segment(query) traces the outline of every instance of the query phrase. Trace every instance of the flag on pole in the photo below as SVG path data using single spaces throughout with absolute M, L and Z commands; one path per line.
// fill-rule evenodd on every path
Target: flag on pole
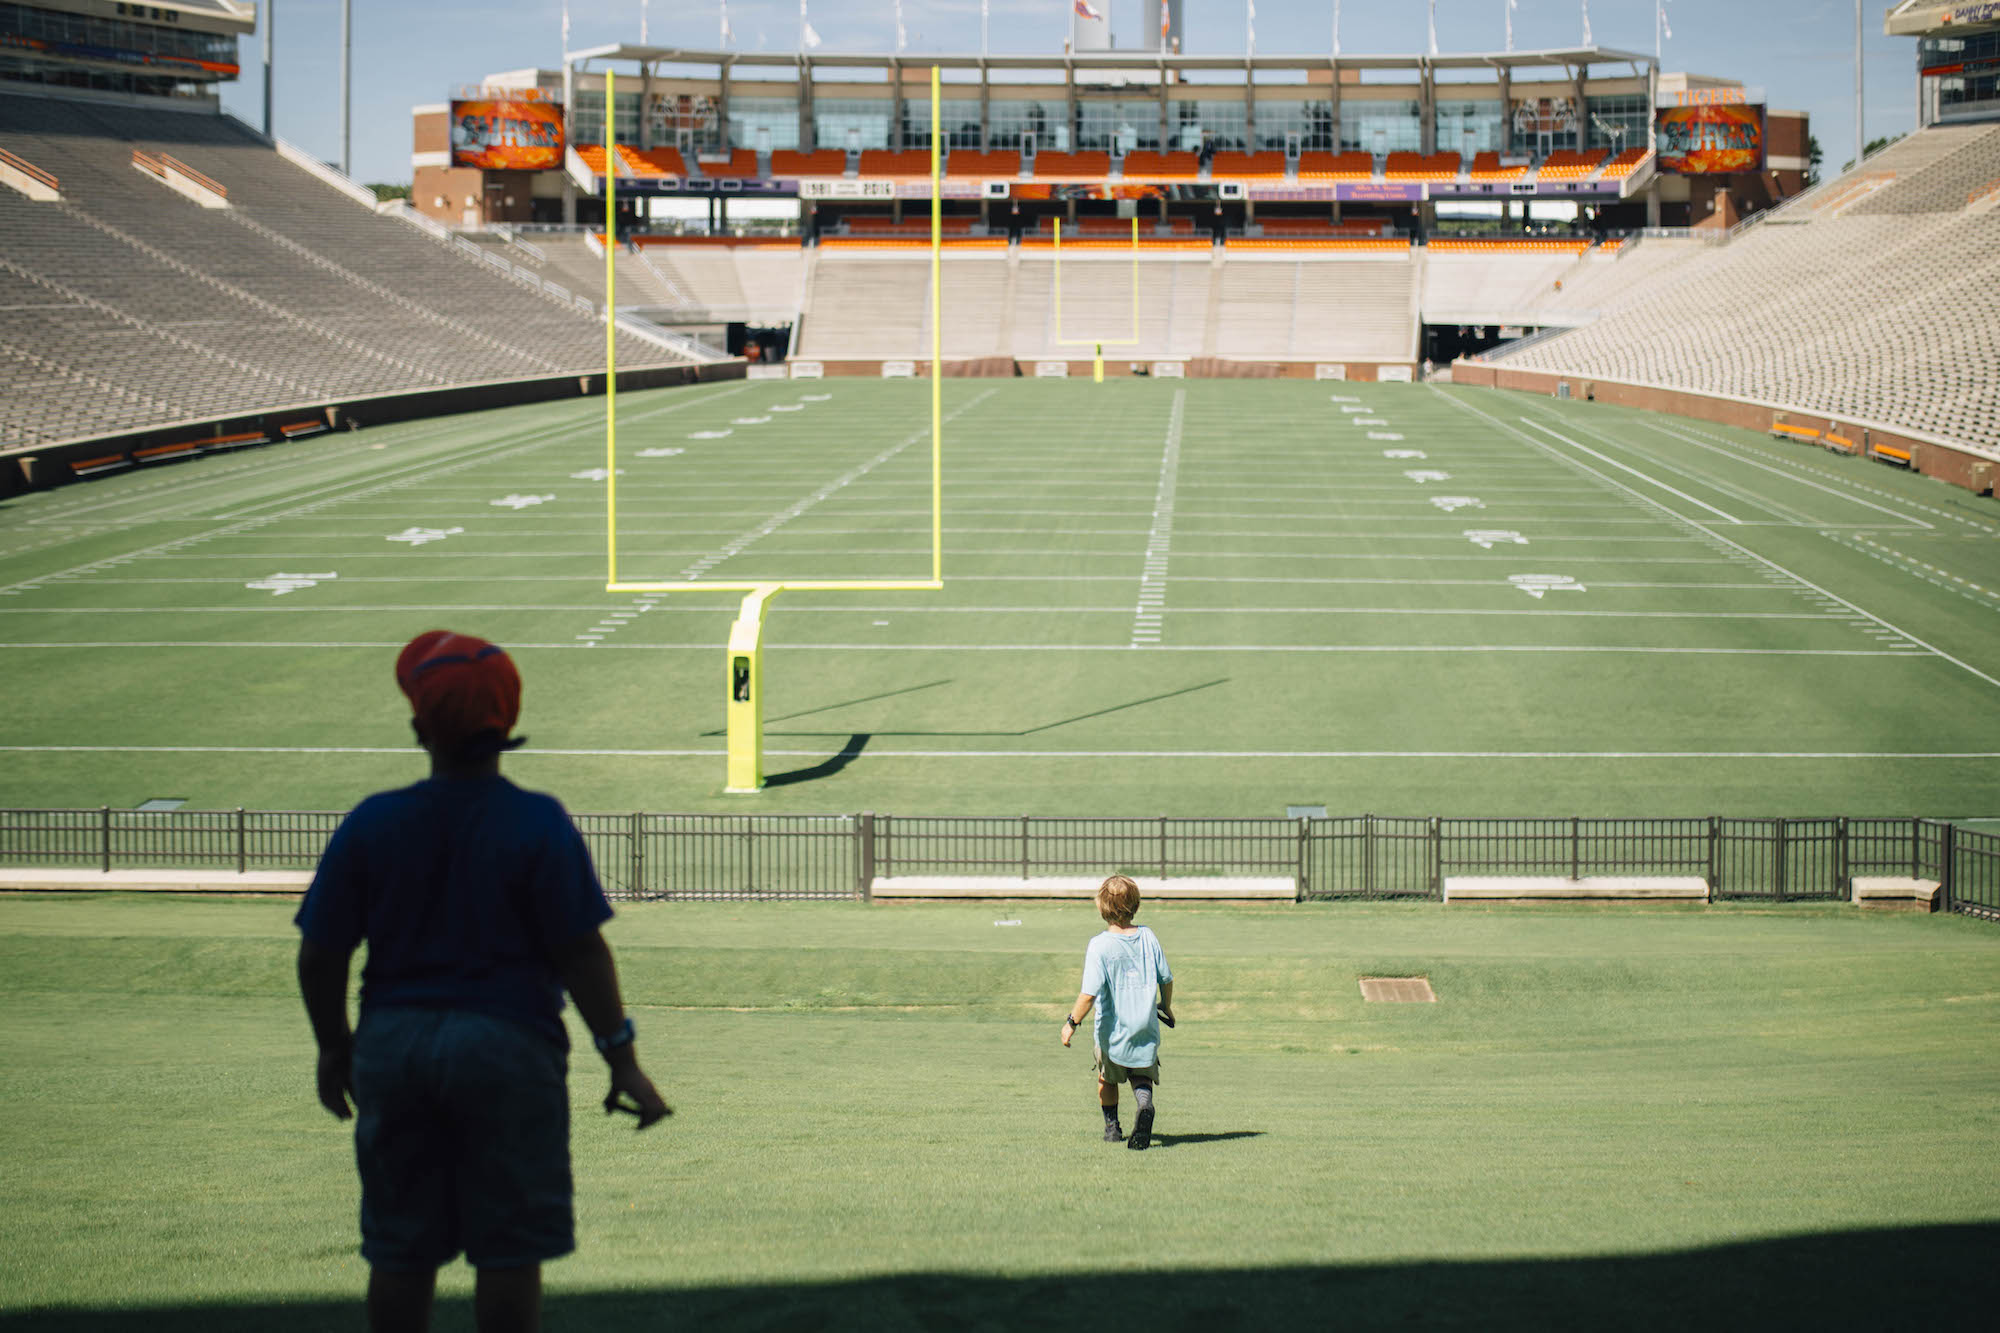
M 1436 0 L 1429 0 L 1428 15 L 1428 53 L 1434 56 L 1439 53 L 1435 18 Z
M 720 41 L 722 46 L 727 47 L 733 42 L 734 36 L 727 12 L 727 0 L 721 0 L 720 9 Z
M 902 0 L 895 0 L 894 11 L 896 38 L 895 50 L 900 53 L 905 50 L 907 43 L 907 36 L 903 18 L 903 11 Z
M 1588 9 L 1588 0 L 1582 0 L 1582 46 L 1587 47 L 1594 46 L 1594 41 L 1591 28 Z
M 1513 17 L 1513 11 L 1518 8 L 1518 0 L 1507 0 L 1505 12 L 1506 26 L 1506 50 L 1511 52 L 1514 48 Z
M 1089 20 L 1102 21 L 1103 15 L 1089 4 L 1087 0 L 1073 0 L 1073 11 L 1079 17 Z
M 807 10 L 807 0 L 800 0 L 800 46 L 805 49 L 817 48 L 821 43 L 821 39 L 809 22 Z
M 1254 26 L 1256 10 L 1254 0 L 1247 0 L 1246 19 L 1246 30 L 1247 54 L 1254 55 L 1255 43 L 1255 30 Z
M 1171 19 L 1171 12 L 1169 0 L 1159 0 L 1160 26 L 1160 32 L 1163 48 L 1170 39 Z
M 562 10 L 562 43 L 565 54 L 569 50 L 570 32 L 570 17 L 568 5 L 565 3 Z
M 1340 0 L 1335 0 L 1333 18 L 1333 41 L 1332 50 L 1334 55 L 1339 56 L 1341 49 L 1340 31 L 1341 21 L 1341 7 Z
M 981 56 L 987 55 L 989 43 L 990 15 L 990 7 L 989 0 L 981 0 Z
M 649 0 L 642 0 L 641 25 L 640 39 L 642 44 L 646 44 L 648 40 Z

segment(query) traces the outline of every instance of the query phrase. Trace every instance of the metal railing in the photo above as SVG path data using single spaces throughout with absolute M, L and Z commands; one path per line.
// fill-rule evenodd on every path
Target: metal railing
M 2000 836 L 1920 817 L 1491 818 L 1356 816 L 1277 818 L 662 814 L 575 815 L 610 896 L 621 899 L 865 899 L 878 876 L 1033 878 L 1121 873 L 1162 878 L 1245 876 L 1292 878 L 1300 900 L 1439 898 L 1450 875 L 1699 876 L 1715 900 L 1782 902 L 1849 899 L 1856 876 L 1893 876 L 1938 882 L 1945 909 L 2000 921 Z M 339 812 L 114 810 L 0 810 L 0 867 L 309 870 L 343 816 Z

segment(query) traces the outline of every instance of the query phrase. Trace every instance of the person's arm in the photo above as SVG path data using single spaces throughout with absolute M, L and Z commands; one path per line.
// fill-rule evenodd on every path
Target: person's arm
M 558 974 L 594 1037 L 609 1038 L 620 1032 L 626 1020 L 613 957 L 600 931 L 593 928 L 555 952 L 554 960 Z M 606 1100 L 607 1111 L 613 1109 L 620 1094 L 628 1095 L 638 1106 L 639 1128 L 644 1129 L 673 1113 L 637 1061 L 634 1042 L 627 1042 L 604 1054 L 610 1071 L 610 1092 Z
M 352 1037 L 346 1007 L 351 950 L 343 951 L 318 946 L 309 939 L 302 941 L 297 960 L 297 973 L 300 990 L 318 1047 L 317 1092 L 322 1105 L 339 1120 L 350 1119 Z
M 1172 1003 L 1174 983 L 1170 980 L 1160 984 L 1159 989 L 1159 1011 L 1170 1020 L 1174 1017 Z
M 1094 1008 L 1095 996 L 1086 992 L 1080 994 L 1077 1003 L 1073 1005 L 1062 1032 L 1061 1041 L 1064 1046 L 1068 1047 L 1075 1032 L 1079 1030 Z

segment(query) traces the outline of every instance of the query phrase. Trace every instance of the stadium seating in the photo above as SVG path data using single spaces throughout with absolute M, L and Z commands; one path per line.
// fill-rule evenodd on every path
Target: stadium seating
M 1412 286 L 1415 267 L 1406 246 L 1400 253 L 1362 254 L 1346 260 L 1300 260 L 1272 255 L 1233 259 L 1221 266 L 1218 299 L 1216 353 L 1239 359 L 1407 360 L 1413 357 L 1417 333 Z
M 1494 150 L 1476 153 L 1469 171 L 1469 179 L 1475 182 L 1496 182 L 1518 179 L 1524 176 L 1528 169 L 1526 164 L 1502 165 L 1500 154 Z
M 1070 181 L 1091 182 L 1100 181 L 1109 176 L 1111 162 L 1109 152 L 1065 152 L 1043 151 L 1036 155 L 1033 166 L 1034 179 L 1038 181 Z
M 792 150 L 776 150 L 771 153 L 770 172 L 772 177 L 786 179 L 802 177 L 832 177 L 845 175 L 847 160 L 846 151 L 838 149 L 821 149 L 808 152 Z
M 1530 242 L 1433 240 L 1427 248 L 1421 306 L 1426 322 L 1445 324 L 1520 324 L 1540 322 L 1533 316 L 1555 295 L 1557 282 L 1569 282 L 1589 242 Z
M 1926 130 L 1867 162 L 1864 174 L 1895 173 L 1896 181 L 1840 214 L 1812 208 L 1810 195 L 1772 221 L 1750 227 L 1727 244 L 1692 243 L 1683 256 L 1651 238 L 1611 264 L 1620 277 L 1617 302 L 1592 323 L 1503 356 L 1503 364 L 1728 395 L 1835 418 L 1914 430 L 2000 452 L 2000 301 L 2000 211 L 1966 209 L 1966 181 L 2000 177 L 2000 126 L 1987 124 Z M 1840 196 L 1853 182 L 1836 180 L 1821 195 Z M 1670 260 L 1649 273 L 1642 267 L 1657 256 Z
M 0 269 L 14 298 L 0 301 L 0 444 L 18 445 L 305 403 L 487 380 L 566 373 L 603 364 L 602 322 L 501 268 L 366 208 L 280 157 L 241 125 L 217 116 L 0 95 L 0 145 L 60 175 L 64 202 L 36 203 L 0 190 Z M 133 149 L 174 157 L 228 190 L 228 209 L 203 209 L 131 167 Z M 620 336 L 620 360 L 637 367 L 685 359 L 653 341 Z M 79 391 L 49 392 L 50 383 L 73 383 Z
M 641 246 L 635 259 L 673 294 L 671 304 L 706 312 L 713 321 L 740 321 L 759 325 L 788 323 L 797 316 L 805 267 L 803 251 L 794 243 L 709 245 L 668 243 Z M 621 283 L 627 269 L 620 263 Z
M 759 175 L 757 150 L 747 148 L 734 149 L 726 158 L 719 156 L 715 158 L 701 157 L 696 162 L 702 175 L 714 179 L 743 179 L 754 178 Z
M 1358 151 L 1349 151 L 1338 154 L 1323 152 L 1303 152 L 1298 159 L 1297 178 L 1300 182 L 1356 182 L 1374 179 L 1374 161 L 1372 155 Z
M 1396 182 L 1443 182 L 1456 180 L 1460 173 L 1461 157 L 1457 152 L 1440 152 L 1427 155 L 1413 152 L 1391 152 L 1385 160 L 1384 180 Z
M 946 175 L 956 177 L 999 179 L 1013 179 L 1021 174 L 1021 154 L 1016 150 L 1000 150 L 984 152 L 966 149 L 951 152 L 946 165 Z
M 1200 168 L 1199 155 L 1193 152 L 1153 152 L 1136 150 L 1125 154 L 1121 166 L 1122 177 L 1127 180 L 1162 181 L 1192 181 L 1197 178 Z
M 1217 180 L 1281 180 L 1286 175 L 1286 159 L 1284 153 L 1279 151 L 1253 152 L 1218 151 L 1213 157 L 1210 166 L 1211 178 Z
M 927 178 L 931 175 L 930 150 L 899 150 L 871 149 L 861 152 L 859 174 L 864 177 Z
M 1595 173 L 1607 155 L 1600 149 L 1580 151 L 1566 149 L 1553 151 L 1544 159 L 1538 171 L 1538 179 L 1554 181 L 1582 179 Z
M 684 177 L 689 174 L 684 159 L 677 149 L 669 148 L 642 150 L 632 146 L 620 144 L 617 148 L 621 167 L 620 178 L 659 178 Z M 575 145 L 578 155 L 592 173 L 602 176 L 605 162 L 604 149 L 601 144 Z
M 1642 164 L 1651 150 L 1643 147 L 1623 149 L 1605 165 L 1601 178 L 1607 180 L 1621 180 L 1630 175 Z

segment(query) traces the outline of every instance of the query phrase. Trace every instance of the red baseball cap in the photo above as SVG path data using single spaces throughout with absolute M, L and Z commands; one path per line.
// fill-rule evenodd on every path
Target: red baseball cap
M 415 637 L 398 655 L 395 672 L 398 686 L 409 699 L 427 745 L 436 750 L 453 751 L 486 732 L 503 741 L 519 718 L 521 682 L 516 668 L 503 649 L 481 638 L 437 629 Z

